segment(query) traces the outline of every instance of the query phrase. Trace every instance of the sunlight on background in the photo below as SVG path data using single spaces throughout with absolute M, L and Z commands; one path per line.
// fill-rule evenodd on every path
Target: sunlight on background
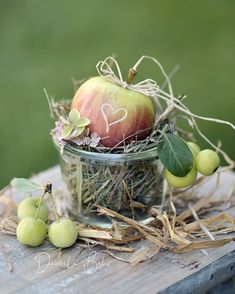
M 25 177 L 56 164 L 57 156 L 48 133 L 54 124 L 49 117 L 49 111 L 43 88 L 56 99 L 71 99 L 73 94 L 72 78 L 79 79 L 97 74 L 95 68 L 96 62 L 115 52 L 124 75 L 140 56 L 144 54 L 152 55 L 161 61 L 168 73 L 179 63 L 180 69 L 173 79 L 175 94 L 188 94 L 187 104 L 195 113 L 225 119 L 235 123 L 235 102 L 234 98 L 235 88 L 234 76 L 235 68 L 235 1 L 220 0 L 192 1 L 188 0 L 156 1 L 152 0 L 118 1 L 102 0 L 98 1 L 60 0 L 55 1 L 17 0 L 6 1 L 0 0 L 0 136 L 1 140 L 0 149 L 0 186 L 6 185 L 13 176 Z M 235 156 L 235 135 L 231 128 L 204 122 L 199 125 L 215 143 L 220 139 L 223 141 L 223 148 L 234 160 Z M 161 82 L 159 71 L 149 61 L 142 68 L 137 80 L 149 77 Z M 206 143 L 200 141 L 203 147 L 207 147 Z

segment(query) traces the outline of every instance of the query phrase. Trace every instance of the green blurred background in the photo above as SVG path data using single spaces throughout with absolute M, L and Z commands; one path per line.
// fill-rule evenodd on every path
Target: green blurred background
M 188 95 L 187 105 L 196 113 L 224 119 L 235 122 L 235 91 L 235 0 L 182 0 L 162 1 L 150 0 L 120 1 L 104 0 L 97 1 L 85 0 L 53 0 L 49 1 L 27 0 L 0 0 L 0 149 L 0 186 L 4 186 L 13 176 L 25 177 L 45 169 L 57 163 L 57 155 L 51 142 L 49 132 L 54 123 L 49 117 L 49 111 L 43 88 L 57 99 L 72 98 L 73 90 L 71 78 L 79 79 L 96 74 L 95 66 L 97 61 L 115 52 L 124 73 L 143 54 L 152 55 L 159 59 L 169 73 L 177 65 L 182 66 L 173 79 L 175 94 L 184 93 Z M 200 123 L 201 127 L 213 141 L 222 140 L 224 149 L 234 160 L 235 156 L 235 135 L 231 128 L 211 123 Z M 149 61 L 142 67 L 138 79 L 149 77 L 161 81 L 160 73 Z M 203 148 L 208 145 L 201 141 Z

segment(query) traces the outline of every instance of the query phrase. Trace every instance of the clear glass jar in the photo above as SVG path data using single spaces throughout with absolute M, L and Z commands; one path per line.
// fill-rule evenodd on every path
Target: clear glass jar
M 118 212 L 121 214 L 137 220 L 145 220 L 149 218 L 148 211 L 149 207 L 156 205 L 163 206 L 162 192 L 163 194 L 163 167 L 157 156 L 157 148 L 154 148 L 136 153 L 124 154 L 118 154 L 91 152 L 80 149 L 69 144 L 65 145 L 62 153 L 60 144 L 54 141 L 57 150 L 60 151 L 60 165 L 63 178 L 70 192 L 70 204 L 69 212 L 75 216 L 80 221 L 87 224 L 103 227 L 109 227 L 113 224 L 108 217 L 98 215 L 96 211 L 96 205 L 103 206 Z

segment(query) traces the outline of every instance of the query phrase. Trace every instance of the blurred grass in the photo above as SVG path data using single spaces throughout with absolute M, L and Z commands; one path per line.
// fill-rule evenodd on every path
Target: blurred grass
M 0 5 L 0 146 L 0 186 L 5 185 L 13 176 L 26 177 L 57 163 L 57 155 L 50 140 L 49 131 L 53 124 L 49 117 L 48 105 L 43 93 L 44 86 L 56 99 L 72 98 L 73 90 L 71 78 L 79 79 L 96 74 L 95 67 L 97 61 L 115 52 L 124 73 L 141 55 L 146 54 L 154 56 L 160 60 L 169 73 L 177 63 L 182 67 L 173 80 L 175 93 L 186 93 L 188 97 L 188 104 L 194 112 L 202 115 L 213 116 L 235 122 L 234 112 L 235 106 L 234 98 L 235 88 L 234 78 L 235 62 L 235 2 L 231 0 L 208 0 L 200 1 L 186 0 L 156 1 L 152 0 L 118 1 L 103 0 L 97 1 L 71 0 L 67 1 L 57 0 L 45 1 L 27 0 L 21 1 L 15 0 L 7 1 L 1 0 Z M 235 133 L 228 127 L 203 122 L 199 124 L 213 141 L 222 140 L 224 150 L 235 159 Z M 142 71 L 138 78 L 152 77 L 158 81 L 160 74 L 153 65 L 147 63 L 141 67 Z M 208 146 L 201 141 L 203 147 Z

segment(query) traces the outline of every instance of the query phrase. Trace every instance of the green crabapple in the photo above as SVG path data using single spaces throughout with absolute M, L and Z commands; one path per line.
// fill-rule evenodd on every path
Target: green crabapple
M 193 167 L 189 173 L 185 176 L 183 177 L 179 177 L 175 176 L 172 174 L 165 168 L 164 172 L 164 176 L 168 183 L 170 185 L 175 188 L 184 188 L 189 186 L 193 184 L 196 180 L 197 175 L 197 171 L 195 167 Z
M 19 223 L 17 227 L 16 234 L 18 239 L 20 243 L 34 247 L 37 246 L 41 245 L 45 239 L 47 234 L 47 227 L 45 223 L 45 222 L 40 219 L 36 219 L 35 217 L 27 216 L 22 219 Z
M 63 218 L 60 219 L 54 222 L 49 226 L 48 235 L 50 242 L 55 246 L 61 248 L 66 248 L 72 246 L 76 241 L 78 234 L 76 226 L 74 222 L 69 219 Z
M 220 159 L 218 155 L 215 151 L 209 149 L 205 149 L 205 150 L 200 151 L 196 157 L 195 160 L 196 169 L 203 175 L 208 176 L 212 175 L 218 168 L 220 164 Z
M 187 142 L 187 144 L 190 149 L 192 153 L 194 159 L 196 156 L 197 156 L 200 151 L 200 147 L 196 144 L 192 142 Z
M 29 216 L 34 217 L 38 208 L 40 201 L 40 197 L 29 197 L 25 199 L 18 205 L 17 212 L 17 213 L 19 220 L 22 220 L 24 217 Z M 37 218 L 46 221 L 48 217 L 49 210 L 47 206 L 43 200 L 42 202 L 38 212 Z

